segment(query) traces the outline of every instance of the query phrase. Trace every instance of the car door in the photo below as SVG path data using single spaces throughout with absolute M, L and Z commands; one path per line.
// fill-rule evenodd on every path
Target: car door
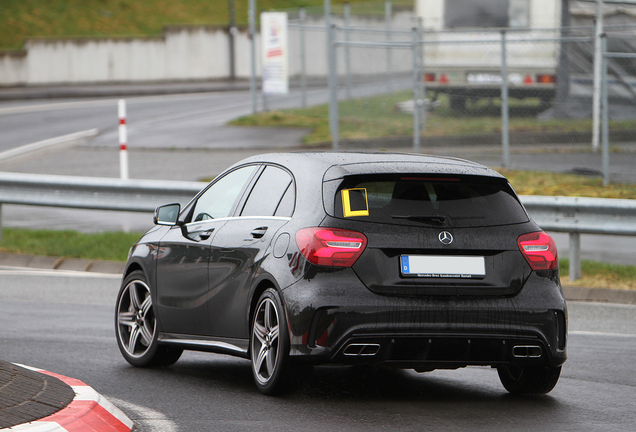
M 246 313 L 249 304 L 252 282 L 264 259 L 269 255 L 271 242 L 278 230 L 289 221 L 294 209 L 295 201 L 295 187 L 291 173 L 279 167 L 270 165 L 265 167 L 246 199 L 241 209 L 237 211 L 238 217 L 232 218 L 217 232 L 212 243 L 212 254 L 209 266 L 209 313 L 213 334 L 218 337 L 231 338 L 248 338 L 248 331 Z
M 215 181 L 187 208 L 181 216 L 183 223 L 170 229 L 160 242 L 160 253 L 157 258 L 157 308 L 162 332 L 197 335 L 209 335 L 211 330 L 206 302 L 208 294 L 208 265 L 210 258 L 210 246 L 216 234 L 228 221 L 228 217 L 234 212 L 252 178 L 258 170 L 258 166 L 252 165 L 233 170 Z

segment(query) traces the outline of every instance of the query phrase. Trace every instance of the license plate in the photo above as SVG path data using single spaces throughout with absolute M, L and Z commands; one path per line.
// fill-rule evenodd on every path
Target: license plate
M 450 256 L 402 255 L 400 260 L 401 266 L 401 275 L 406 276 L 432 278 L 481 278 L 486 275 L 485 268 L 485 260 L 483 256 Z

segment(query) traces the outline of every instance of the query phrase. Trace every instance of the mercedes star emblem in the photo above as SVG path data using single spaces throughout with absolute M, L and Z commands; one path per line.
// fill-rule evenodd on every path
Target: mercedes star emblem
M 447 231 L 441 231 L 438 237 L 440 242 L 445 245 L 448 245 L 452 243 L 453 241 L 453 236 Z

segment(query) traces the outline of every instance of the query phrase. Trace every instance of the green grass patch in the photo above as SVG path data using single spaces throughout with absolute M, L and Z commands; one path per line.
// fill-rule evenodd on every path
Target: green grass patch
M 636 184 L 618 183 L 603 186 L 602 178 L 559 173 L 515 170 L 508 170 L 497 168 L 497 171 L 507 177 L 510 183 L 519 195 L 569 196 L 582 197 L 629 199 L 636 199 Z
M 30 37 L 78 37 L 141 36 L 159 36 L 166 25 L 220 25 L 227 26 L 229 21 L 229 0 L 184 0 L 174 1 L 152 0 L 0 0 L 0 50 L 16 50 L 22 48 L 25 40 Z M 302 6 L 319 8 L 324 4 L 323 0 L 257 0 L 258 11 L 277 9 L 296 9 Z M 236 24 L 245 26 L 248 21 L 248 0 L 235 0 Z M 351 9 L 357 11 L 355 4 L 361 0 L 332 0 L 334 12 L 338 11 L 343 3 L 349 2 L 354 4 Z M 372 10 L 381 10 L 376 5 Z
M 3 236 L 0 245 L 0 250 L 12 253 L 27 254 L 99 260 L 126 261 L 129 248 L 140 238 L 140 233 L 109 232 L 99 233 L 83 233 L 67 230 L 62 231 L 48 230 L 34 230 L 11 228 L 4 228 L 2 232 Z
M 569 259 L 561 259 L 559 262 L 562 285 L 581 286 L 593 288 L 602 288 L 619 289 L 636 290 L 636 266 L 611 264 L 585 260 L 581 261 L 581 270 L 582 278 L 570 283 L 569 276 Z
M 411 92 L 398 92 L 393 94 L 375 96 L 367 98 L 345 100 L 339 103 L 339 133 L 341 139 L 363 139 L 413 135 L 413 118 L 412 114 L 399 111 L 395 108 L 398 103 L 412 99 Z M 427 113 L 426 126 L 423 137 L 492 134 L 501 134 L 500 110 L 497 99 L 491 102 L 480 101 L 468 105 L 466 111 L 460 113 L 450 110 L 447 96 L 439 95 L 440 105 L 431 113 Z M 238 118 L 229 124 L 239 126 L 268 126 L 309 128 L 310 133 L 302 139 L 308 145 L 323 143 L 331 141 L 328 120 L 328 104 L 305 108 L 292 109 L 263 112 Z M 534 99 L 522 100 L 511 99 L 510 133 L 565 133 L 588 132 L 592 130 L 592 121 L 588 119 L 557 119 L 538 121 L 535 116 L 545 108 Z M 610 121 L 611 130 L 628 129 L 636 129 L 636 120 Z

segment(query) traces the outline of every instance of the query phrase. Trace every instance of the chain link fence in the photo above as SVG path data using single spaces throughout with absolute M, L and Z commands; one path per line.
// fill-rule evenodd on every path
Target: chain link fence
M 592 13 L 574 12 L 569 28 L 509 28 L 436 31 L 425 29 L 407 3 L 370 2 L 333 7 L 329 23 L 325 23 L 324 8 L 289 11 L 289 68 L 292 86 L 290 94 L 276 97 L 279 106 L 292 105 L 310 106 L 326 102 L 324 89 L 332 75 L 329 106 L 330 115 L 337 115 L 330 128 L 333 147 L 412 147 L 415 152 L 426 151 L 427 147 L 455 144 L 473 146 L 502 144 L 502 166 L 507 167 L 510 162 L 510 147 L 538 143 L 555 146 L 589 144 L 594 141 L 595 50 L 597 38 Z M 605 18 L 603 57 L 607 66 L 607 78 L 597 91 L 607 89 L 607 100 L 598 116 L 606 115 L 602 137 L 612 144 L 636 141 L 636 15 L 610 12 Z

